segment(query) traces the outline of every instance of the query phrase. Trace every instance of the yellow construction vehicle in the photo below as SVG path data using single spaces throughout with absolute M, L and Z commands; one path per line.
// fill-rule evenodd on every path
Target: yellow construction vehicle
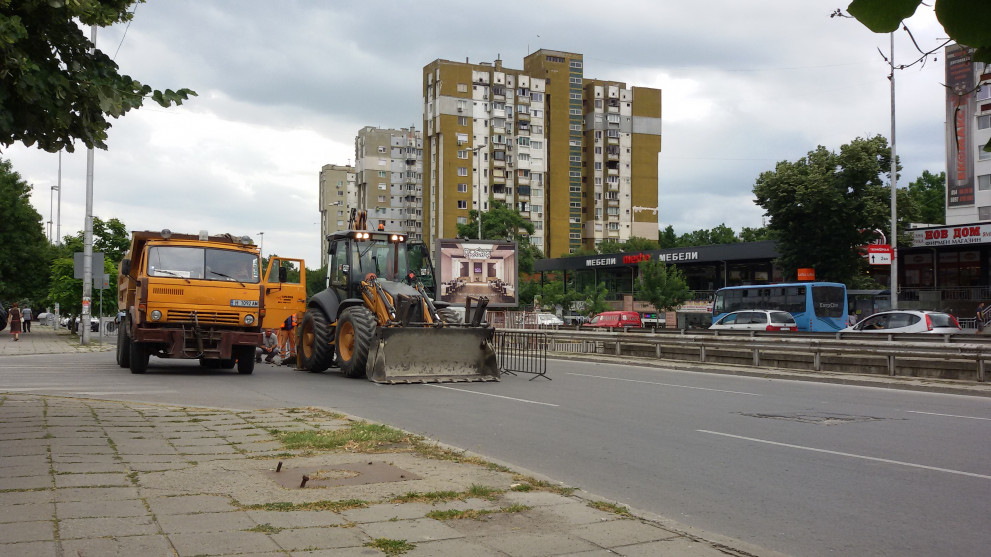
M 487 299 L 477 299 L 465 323 L 442 302 L 434 302 L 427 293 L 435 287 L 432 264 L 423 243 L 411 243 L 401 234 L 357 229 L 365 219 L 363 214 L 352 211 L 352 229 L 329 235 L 328 288 L 309 299 L 299 330 L 298 368 L 318 372 L 337 365 L 347 377 L 366 377 L 373 382 L 396 383 L 499 380 L 500 372 L 493 347 L 494 329 L 483 321 Z

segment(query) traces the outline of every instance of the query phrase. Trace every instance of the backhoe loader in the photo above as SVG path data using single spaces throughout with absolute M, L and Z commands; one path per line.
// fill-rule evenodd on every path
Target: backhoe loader
M 409 243 L 403 234 L 356 229 L 365 218 L 352 212 L 352 229 L 328 235 L 328 287 L 309 300 L 299 328 L 298 368 L 318 373 L 336 365 L 346 377 L 365 377 L 378 383 L 412 383 L 499 380 L 500 373 L 493 345 L 494 329 L 483 320 L 488 300 L 483 297 L 468 301 L 473 306 L 464 321 L 441 302 L 434 302 L 427 293 L 435 284 L 428 251 L 422 243 Z

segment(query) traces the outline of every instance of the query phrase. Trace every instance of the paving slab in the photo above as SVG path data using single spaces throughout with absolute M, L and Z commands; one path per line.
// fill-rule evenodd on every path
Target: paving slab
M 157 557 L 175 557 L 176 554 L 167 538 L 160 535 L 138 535 L 114 538 L 96 538 L 65 540 L 61 542 L 62 551 L 61 555 L 70 556 L 82 556 Z
M 59 519 L 106 517 L 135 517 L 148 515 L 149 512 L 144 503 L 138 499 L 128 500 L 105 501 L 99 500 L 60 502 L 55 504 L 55 511 Z
M 0 506 L 40 503 L 50 503 L 54 502 L 54 489 L 44 489 L 42 490 L 14 491 L 6 492 L 0 492 Z
M 313 527 L 311 528 L 288 529 L 271 534 L 271 538 L 282 548 L 289 551 L 302 551 L 307 549 L 362 548 L 364 543 L 370 541 L 368 537 L 364 536 L 361 531 L 355 528 L 329 527 Z
M 677 537 L 666 540 L 618 547 L 614 548 L 617 553 L 630 557 L 651 557 L 666 556 L 689 557 L 726 557 L 726 553 L 715 548 L 708 544 L 684 537 Z
M 59 520 L 59 534 L 61 539 L 112 537 L 140 535 L 151 535 L 159 533 L 159 528 L 150 515 L 145 516 L 119 517 L 77 518 Z
M 368 523 L 360 524 L 358 527 L 373 539 L 382 538 L 404 540 L 411 542 L 447 539 L 464 537 L 464 534 L 440 521 L 427 518 Z
M 157 515 L 189 514 L 195 512 L 225 512 L 237 510 L 231 502 L 230 498 L 222 496 L 204 495 L 182 495 L 170 497 L 156 497 L 148 498 L 147 502 L 153 513 Z
M 258 525 L 267 524 L 277 528 L 297 528 L 339 526 L 349 522 L 340 514 L 329 511 L 278 511 L 250 510 L 245 513 Z
M 537 557 L 549 555 L 559 555 L 589 551 L 601 549 L 587 541 L 576 537 L 560 533 L 512 533 L 495 536 L 487 536 L 480 538 L 479 542 L 485 546 L 498 550 L 515 557 Z
M 185 514 L 169 514 L 156 517 L 163 532 L 167 534 L 248 530 L 256 526 L 255 522 L 243 512 L 237 511 L 229 512 Z
M 133 484 L 124 473 L 68 473 L 66 474 L 57 474 L 54 476 L 56 488 L 77 487 L 127 487 Z
M 168 537 L 179 555 L 217 555 L 240 554 L 254 552 L 275 552 L 281 549 L 268 535 L 255 532 L 235 531 L 237 532 L 173 534 Z
M 48 474 L 46 469 L 39 467 L 35 469 L 35 474 L 41 473 L 45 475 L 24 476 L 5 478 L 0 478 L 0 491 L 11 490 L 49 488 L 53 485 L 51 478 Z
M 23 521 L 0 524 L 0 540 L 7 543 L 18 542 L 54 540 L 54 521 L 50 519 L 49 520 L 29 521 Z
M 56 490 L 55 494 L 56 500 L 60 502 L 77 501 L 104 500 L 127 500 L 136 499 L 140 496 L 136 487 L 93 487 L 87 488 L 83 488 L 64 488 Z
M 507 553 L 480 545 L 477 541 L 464 539 L 447 539 L 443 540 L 416 543 L 414 549 L 403 554 L 404 557 L 463 557 L 467 556 L 476 557 L 506 557 Z
M 15 505 L 6 505 L 0 504 L 0 523 L 6 523 L 32 521 L 39 521 L 52 520 L 55 515 L 55 507 L 53 503 L 49 502 L 33 503 Z M 0 541 L 6 541 L 1 538 Z
M 63 557 L 55 541 L 38 541 L 36 542 L 6 543 L 0 543 L 0 555 L 7 557 Z
M 586 525 L 571 529 L 569 533 L 603 547 L 611 547 L 652 541 L 656 541 L 678 537 L 678 534 L 660 528 L 652 524 L 647 524 L 635 519 L 625 519 L 614 521 Z

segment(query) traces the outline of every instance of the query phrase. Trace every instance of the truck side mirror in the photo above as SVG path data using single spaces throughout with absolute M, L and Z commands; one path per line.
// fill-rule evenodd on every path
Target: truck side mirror
M 287 268 L 279 266 L 278 279 L 281 284 L 282 283 L 287 282 L 288 275 L 288 271 Z
M 121 274 L 126 275 L 130 274 L 131 266 L 131 259 L 123 259 L 121 262 Z

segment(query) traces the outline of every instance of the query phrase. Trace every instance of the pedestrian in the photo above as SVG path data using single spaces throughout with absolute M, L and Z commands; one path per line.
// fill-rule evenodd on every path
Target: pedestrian
M 298 319 L 295 313 L 285 319 L 279 332 L 279 345 L 283 352 L 283 361 L 287 360 L 295 355 L 296 349 L 295 329 L 298 324 Z
M 976 311 L 976 318 L 975 323 L 977 330 L 978 334 L 982 334 L 985 326 L 985 318 L 986 309 L 985 304 L 982 300 L 979 304 Z
M 21 312 L 23 317 L 23 332 L 27 333 L 31 332 L 31 322 L 34 318 L 32 309 L 27 305 L 26 305 Z
M 21 332 L 22 315 L 17 302 L 14 302 L 8 313 L 8 327 L 9 325 L 13 341 L 19 341 L 19 337 Z
M 278 341 L 276 336 L 271 329 L 266 329 L 263 334 L 262 344 L 256 348 L 256 362 L 261 362 L 262 354 L 266 354 L 265 359 L 266 363 L 272 363 L 274 358 L 279 352 Z

